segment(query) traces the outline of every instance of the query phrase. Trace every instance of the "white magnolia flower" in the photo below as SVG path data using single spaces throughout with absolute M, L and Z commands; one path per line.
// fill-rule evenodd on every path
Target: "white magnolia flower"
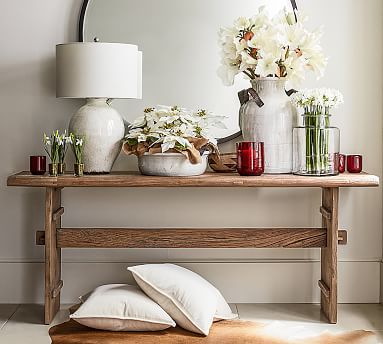
M 299 23 L 295 25 L 289 25 L 285 27 L 284 34 L 285 39 L 286 39 L 284 43 L 288 46 L 293 50 L 298 49 L 298 48 L 302 50 L 305 46 L 307 44 L 311 41 L 310 40 L 308 36 L 310 36 L 309 32 Z
M 261 51 L 265 50 L 269 51 L 273 50 L 272 46 L 277 45 L 278 45 L 278 47 L 277 58 L 280 54 L 280 52 L 283 47 L 281 42 L 280 41 L 280 33 L 278 29 L 278 28 L 272 26 L 268 26 L 260 29 L 256 36 L 256 40 Z
M 255 70 L 255 73 L 261 77 L 265 77 L 277 75 L 279 72 L 279 68 L 277 64 L 274 56 L 270 54 L 271 55 L 266 55 L 266 56 L 259 60 Z
M 259 28 L 270 25 L 270 18 L 266 10 L 265 11 L 265 6 L 262 6 L 258 8 L 258 13 L 250 19 L 250 21 L 253 26 L 253 31 L 257 31 Z
M 248 41 L 242 40 L 241 41 L 237 41 L 233 46 L 234 46 L 234 51 L 230 51 L 230 55 L 229 57 L 226 53 L 226 58 L 232 62 L 230 63 L 233 63 L 237 65 L 240 63 L 240 58 L 244 56 L 244 54 L 247 54 L 248 56 L 248 50 L 249 46 L 248 45 Z
M 308 18 L 298 12 L 288 12 L 285 8 L 275 16 L 271 18 L 262 6 L 254 17 L 249 18 L 241 17 L 234 22 L 232 27 L 223 28 L 219 32 L 219 43 L 221 50 L 221 65 L 217 72 L 223 83 L 228 86 L 233 85 L 236 75 L 243 73 L 252 79 L 261 76 L 274 76 L 285 77 L 297 81 L 304 79 L 304 75 L 307 70 L 313 71 L 320 77 L 323 73 L 327 60 L 324 56 L 320 44 L 321 30 L 311 32 L 303 25 Z
M 240 30 L 244 28 L 249 28 L 251 25 L 250 19 L 249 19 L 245 17 L 240 17 L 234 21 L 234 27 L 238 30 Z
M 257 65 L 258 61 L 258 60 L 249 55 L 248 52 L 241 52 L 242 60 L 240 67 L 240 70 L 243 71 L 253 67 Z
M 322 77 L 324 73 L 325 68 L 327 65 L 327 58 L 321 53 L 317 53 L 317 54 L 310 57 L 307 62 L 307 66 L 313 70 L 318 76 L 318 78 Z
M 75 145 L 78 146 L 82 146 L 83 144 L 83 139 L 81 139 L 77 138 L 76 141 Z
M 292 55 L 292 56 L 285 60 L 284 64 L 286 68 L 287 74 L 287 78 L 293 85 L 297 85 L 303 81 L 305 76 L 304 70 L 306 66 L 306 61 L 301 57 L 295 56 L 297 55 Z
M 223 65 L 221 65 L 217 72 L 218 76 L 220 77 L 222 81 L 225 86 L 232 86 L 234 83 L 235 77 L 238 73 L 239 71 L 239 67 L 237 66 Z

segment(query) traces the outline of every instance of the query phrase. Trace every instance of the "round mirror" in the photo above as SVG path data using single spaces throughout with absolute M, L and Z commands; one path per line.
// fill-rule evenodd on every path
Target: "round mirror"
M 227 117 L 225 124 L 228 129 L 217 129 L 213 134 L 222 143 L 240 136 L 238 114 L 240 105 L 237 95 L 238 91 L 249 87 L 249 81 L 239 76 L 232 87 L 225 87 L 216 73 L 220 63 L 220 48 L 218 44 L 218 32 L 221 27 L 230 26 L 237 17 L 244 16 L 250 17 L 255 14 L 261 5 L 265 5 L 270 13 L 276 13 L 284 7 L 291 7 L 290 0 L 243 0 L 239 3 L 235 0 L 114 0 L 90 0 L 84 2 L 80 23 L 80 41 L 116 42 L 136 44 L 143 53 L 143 100 L 117 100 L 113 103 L 127 122 L 131 122 L 142 113 L 144 108 L 160 105 L 177 105 L 192 109 L 205 109 Z

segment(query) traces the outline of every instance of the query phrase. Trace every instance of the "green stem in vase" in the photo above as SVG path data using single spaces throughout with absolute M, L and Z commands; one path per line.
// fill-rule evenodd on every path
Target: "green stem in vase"
M 320 135 L 319 116 L 318 112 L 316 112 L 315 117 L 315 134 L 316 141 L 315 139 L 316 149 L 315 148 L 316 165 L 315 174 L 321 173 L 320 172 L 321 157 L 320 154 Z
M 305 123 L 306 129 L 306 156 L 307 164 L 306 168 L 308 173 L 311 173 L 313 169 L 313 162 L 314 164 L 312 152 L 313 154 L 313 144 L 312 140 L 313 136 L 312 127 L 312 119 L 311 112 L 307 112 L 306 115 L 306 125 Z
M 312 167 L 311 160 L 312 156 L 311 151 L 311 134 L 310 129 L 308 126 L 306 129 L 306 166 L 307 172 L 311 172 Z
M 310 158 L 311 160 L 310 145 L 311 147 L 310 134 L 310 126 L 308 114 L 308 113 L 307 109 L 305 112 L 304 119 L 304 124 L 306 135 L 305 139 L 306 143 L 306 170 L 308 173 L 311 169 Z
M 306 144 L 305 151 L 305 168 L 298 159 L 294 160 L 300 167 L 302 173 L 320 175 L 335 174 L 335 155 L 339 153 L 339 128 L 330 127 L 330 113 L 331 109 L 336 107 L 343 102 L 343 96 L 339 91 L 330 89 L 320 88 L 322 89 L 305 90 L 295 93 L 292 97 L 293 104 L 300 108 L 304 108 L 304 128 L 299 128 L 300 135 L 305 135 L 304 139 Z M 300 156 L 303 155 L 302 146 L 299 151 Z
M 310 168 L 309 172 L 312 173 L 315 171 L 315 155 L 314 157 L 315 149 L 315 129 L 314 131 L 315 125 L 314 118 L 312 115 L 312 111 L 310 114 L 310 157 Z
M 330 171 L 330 166 L 329 147 L 329 143 L 330 139 L 329 134 L 330 120 L 329 115 L 326 111 L 326 115 L 325 122 L 326 126 L 325 133 L 326 131 L 325 140 L 325 158 L 326 156 L 325 164 L 326 172 L 329 173 Z
M 326 137 L 327 133 L 326 132 L 326 128 L 322 128 L 321 148 L 322 152 L 322 173 L 326 173 L 327 171 L 327 157 L 326 150 L 327 152 L 326 141 Z
M 320 174 L 327 173 L 329 169 L 329 160 L 328 156 L 329 148 L 329 139 L 327 127 L 329 123 L 328 116 L 323 115 L 321 107 L 312 107 L 310 112 L 305 114 L 305 122 L 304 122 L 306 134 L 306 168 L 308 173 L 313 174 Z

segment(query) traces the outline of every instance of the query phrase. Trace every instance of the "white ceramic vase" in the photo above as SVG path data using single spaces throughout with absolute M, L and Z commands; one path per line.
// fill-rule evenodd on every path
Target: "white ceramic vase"
M 240 107 L 240 120 L 243 137 L 245 141 L 253 141 L 264 142 L 265 146 L 265 173 L 272 174 L 278 174 L 291 173 L 293 165 L 293 128 L 296 121 L 296 113 L 285 91 L 285 80 L 282 78 L 259 78 L 252 81 L 252 87 L 258 94 L 264 104 L 262 107 L 258 106 L 256 101 L 252 98 Z
M 142 156 L 138 157 L 138 166 L 141 173 L 145 175 L 160 176 L 196 176 L 204 174 L 207 168 L 208 158 L 209 153 L 207 152 L 201 156 L 202 162 L 198 164 L 192 164 L 183 154 L 177 153 L 162 153 L 152 154 L 146 153 Z
M 74 114 L 70 122 L 69 131 L 84 137 L 83 160 L 85 173 L 110 173 L 113 165 L 121 150 L 122 142 L 125 132 L 124 122 L 119 113 L 107 103 L 107 99 L 88 99 L 86 104 Z

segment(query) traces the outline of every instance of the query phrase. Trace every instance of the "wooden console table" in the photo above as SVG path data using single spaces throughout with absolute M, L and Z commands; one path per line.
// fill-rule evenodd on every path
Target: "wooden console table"
M 209 173 L 196 177 L 151 177 L 132 172 L 121 172 L 108 175 L 89 175 L 79 178 L 69 174 L 57 177 L 43 176 L 33 176 L 28 172 L 22 172 L 8 177 L 7 186 L 36 187 L 46 187 L 45 216 L 45 231 L 36 232 L 36 244 L 45 246 L 45 323 L 50 324 L 60 307 L 60 295 L 63 284 L 61 277 L 61 248 L 68 248 L 321 248 L 321 278 L 319 285 L 321 292 L 321 309 L 331 323 L 337 323 L 337 245 L 347 243 L 347 231 L 338 229 L 338 203 L 340 187 L 374 187 L 379 185 L 379 178 L 365 173 L 359 174 L 344 174 L 332 177 L 302 177 L 290 175 L 266 175 L 259 177 L 242 177 L 236 174 L 223 174 Z M 61 228 L 61 217 L 65 211 L 61 204 L 61 190 L 66 187 L 301 187 L 322 188 L 322 203 L 320 210 L 323 220 L 323 227 L 315 228 L 187 228 L 179 229 L 159 228 L 155 229 L 133 228 Z

